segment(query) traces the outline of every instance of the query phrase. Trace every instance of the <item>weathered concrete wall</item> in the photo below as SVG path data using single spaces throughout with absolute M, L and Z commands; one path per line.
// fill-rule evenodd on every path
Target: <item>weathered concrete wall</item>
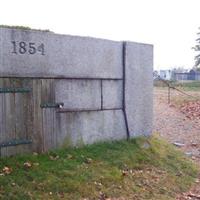
M 20 87 L 30 89 L 29 93 L 25 95 L 15 94 L 15 92 L 6 94 L 0 93 L 0 110 L 4 113 L 0 115 L 0 144 L 3 142 L 24 137 L 32 140 L 32 146 L 21 145 L 19 152 L 15 147 L 9 147 L 5 150 L 0 148 L 2 155 L 11 155 L 29 150 L 41 152 L 62 146 L 73 146 L 93 143 L 98 141 L 115 140 L 132 137 L 140 135 L 150 135 L 152 131 L 152 98 L 153 84 L 152 80 L 153 62 L 153 50 L 152 45 L 143 44 L 131 42 L 116 42 L 107 40 L 84 37 L 70 36 L 60 35 L 48 32 L 0 28 L 0 89 L 11 89 Z M 16 122 L 19 124 L 24 124 L 23 129 L 16 129 Z M 12 132 L 7 128 L 7 124 L 14 124 Z M 58 107 L 56 103 L 64 103 L 64 107 Z M 12 114 L 11 110 L 17 111 L 17 113 Z M 3 119 L 5 114 L 6 120 Z
M 95 109 L 99 110 L 106 109 L 122 109 L 123 107 L 122 103 L 123 99 L 123 81 L 121 80 L 92 80 L 84 79 L 86 80 L 74 79 L 56 79 L 55 84 L 55 101 L 58 102 L 63 102 L 64 104 L 63 108 L 70 109 L 68 110 L 76 109 L 74 110 L 80 109 L 81 110 L 90 109 Z
M 121 80 L 104 80 L 102 81 L 102 85 L 103 103 L 103 109 L 110 109 L 123 108 L 122 101 L 123 103 L 123 81 Z
M 80 77 L 91 78 L 122 78 L 122 63 L 120 57 L 121 57 L 122 45 L 121 43 L 107 40 L 82 37 L 70 36 L 54 34 L 50 32 L 24 30 L 0 28 L 0 76 L 12 76 L 35 77 L 67 77 L 71 78 L 74 77 L 82 78 Z M 35 52 L 34 48 L 38 49 Z M 21 41 L 21 47 L 19 46 Z M 25 44 L 25 50 L 23 49 Z
M 151 45 L 129 42 L 127 42 L 125 46 L 126 49 L 125 52 L 125 108 L 127 116 L 127 119 L 130 137 L 142 135 L 150 135 L 152 132 L 153 99 L 153 77 L 152 73 L 153 69 L 153 46 Z
M 65 80 L 61 79 L 63 80 L 56 80 L 55 88 L 55 92 L 56 102 L 63 102 L 64 104 L 64 108 L 71 109 L 101 109 L 101 81 L 99 80 Z
M 125 124 L 123 116 L 123 112 L 120 110 L 106 110 L 97 112 L 93 111 L 85 112 L 86 111 L 80 112 L 73 112 L 57 113 L 57 130 L 59 135 L 58 142 L 59 146 L 72 146 L 77 145 L 90 144 L 99 141 L 114 140 L 125 139 L 127 136 Z

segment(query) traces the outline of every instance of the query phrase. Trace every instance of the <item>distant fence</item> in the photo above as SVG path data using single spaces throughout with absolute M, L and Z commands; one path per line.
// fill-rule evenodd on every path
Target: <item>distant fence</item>
M 167 95 L 168 103 L 169 105 L 171 102 L 171 91 L 174 90 L 181 94 L 192 98 L 193 99 L 199 100 L 199 97 L 195 96 L 189 94 L 183 90 L 182 90 L 179 88 L 178 87 L 179 83 L 177 86 L 175 84 L 177 83 L 174 81 L 170 81 L 162 79 L 159 75 L 155 75 L 154 73 L 154 86 L 161 87 L 167 87 L 168 91 L 168 97 Z M 200 87 L 200 84 L 195 84 L 197 85 L 193 84 L 196 86 L 194 87 Z M 199 82 L 195 82 L 193 83 L 198 83 Z M 191 85 L 190 86 L 191 88 Z
M 191 80 L 192 81 L 193 80 L 200 81 L 200 72 L 196 72 L 192 73 L 174 73 L 174 79 L 178 81 L 187 81 Z

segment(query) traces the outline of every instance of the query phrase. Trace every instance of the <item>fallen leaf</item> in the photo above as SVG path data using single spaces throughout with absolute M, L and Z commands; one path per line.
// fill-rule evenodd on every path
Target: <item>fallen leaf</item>
M 90 158 L 86 158 L 85 163 L 89 164 L 92 163 L 93 160 Z
M 22 165 L 26 168 L 31 168 L 32 166 L 33 165 L 29 162 L 26 162 Z
M 187 196 L 192 197 L 199 199 L 200 199 L 200 195 L 192 193 L 187 194 L 189 195 Z
M 3 171 L 4 174 L 7 175 L 11 174 L 13 170 L 12 169 L 12 168 L 5 166 L 2 171 Z
M 59 159 L 59 156 L 58 155 L 54 156 L 51 155 L 49 156 L 50 160 L 54 160 L 54 161 Z
M 122 176 L 127 176 L 128 175 L 128 171 L 123 170 L 122 172 Z

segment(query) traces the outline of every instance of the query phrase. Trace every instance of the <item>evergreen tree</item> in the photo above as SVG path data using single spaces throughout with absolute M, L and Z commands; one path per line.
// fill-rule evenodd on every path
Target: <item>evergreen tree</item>
M 196 43 L 195 47 L 192 48 L 196 51 L 197 54 L 194 59 L 195 59 L 195 64 L 194 69 L 200 71 L 200 32 L 197 33 L 198 37 L 196 40 L 197 44 Z

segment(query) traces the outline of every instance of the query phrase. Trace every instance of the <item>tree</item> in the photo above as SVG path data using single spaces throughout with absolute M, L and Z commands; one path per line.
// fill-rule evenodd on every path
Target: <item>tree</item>
M 200 71 L 200 32 L 197 33 L 198 37 L 196 40 L 197 44 L 196 44 L 194 48 L 193 46 L 193 48 L 197 54 L 194 59 L 195 59 L 195 64 L 194 69 L 197 69 L 195 70 Z M 200 27 L 199 28 L 200 30 Z

